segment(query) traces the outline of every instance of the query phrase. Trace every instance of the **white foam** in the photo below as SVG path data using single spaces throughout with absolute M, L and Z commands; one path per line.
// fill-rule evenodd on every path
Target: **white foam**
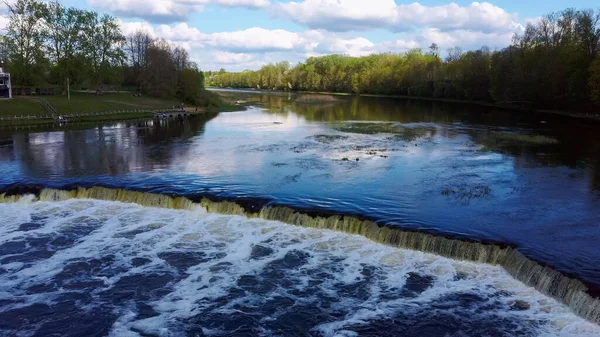
M 18 297 L 24 302 L 7 306 L 3 310 L 27 306 L 33 303 L 52 303 L 53 297 L 65 290 L 39 294 L 25 294 L 29 286 L 48 283 L 71 261 L 97 259 L 109 255 L 114 256 L 116 266 L 123 268 L 114 275 L 101 277 L 104 286 L 93 291 L 97 301 L 102 301 L 98 292 L 113 288 L 121 278 L 132 275 L 161 272 L 177 273 L 176 269 L 158 257 L 160 253 L 172 251 L 200 252 L 215 258 L 188 268 L 185 276 L 172 285 L 172 292 L 149 303 L 159 315 L 138 321 L 134 306 L 124 304 L 114 310 L 120 316 L 112 327 L 111 336 L 139 336 L 138 331 L 167 336 L 180 336 L 186 320 L 209 311 L 230 314 L 238 312 L 240 306 L 260 308 L 276 296 L 291 298 L 296 304 L 315 305 L 326 295 L 337 299 L 331 303 L 332 310 L 344 313 L 336 319 L 315 325 L 311 330 L 325 336 L 357 336 L 352 327 L 367 325 L 374 320 L 387 320 L 402 315 L 409 315 L 436 304 L 443 298 L 459 293 L 470 293 L 500 302 L 499 306 L 506 308 L 515 303 L 527 303 L 530 308 L 522 311 L 497 310 L 489 314 L 513 320 L 538 322 L 538 336 L 599 336 L 600 328 L 575 316 L 564 306 L 513 279 L 499 267 L 456 261 L 418 252 L 397 249 L 373 243 L 361 236 L 297 227 L 271 221 L 176 210 L 147 208 L 132 204 L 86 200 L 71 200 L 57 203 L 40 202 L 0 205 L 0 213 L 5 215 L 0 221 L 0 244 L 62 232 L 67 233 L 74 228 L 92 226 L 93 232 L 79 238 L 73 245 L 57 251 L 52 257 L 27 264 L 15 262 L 1 266 L 9 272 L 0 275 L 0 300 Z M 277 261 L 282 261 L 290 251 L 307 253 L 304 263 L 285 269 L 285 278 L 291 281 L 290 287 L 283 287 L 274 280 L 261 280 L 275 283 L 275 287 L 264 294 L 249 292 L 213 309 L 216 300 L 228 295 L 243 276 L 262 276 Z M 403 288 L 410 274 L 434 276 L 433 285 L 414 297 L 400 296 L 385 298 Z M 288 312 L 291 308 L 280 308 L 276 313 L 260 318 L 261 335 L 275 335 L 266 326 Z M 41 216 L 45 217 L 43 227 L 26 232 L 17 231 L 19 224 Z M 366 279 L 366 296 L 361 298 L 339 294 L 345 284 L 355 290 Z M 254 259 L 250 258 L 253 247 L 258 244 L 270 248 L 273 253 Z M 205 335 L 223 335 L 227 333 L 217 327 L 202 327 Z M 132 267 L 131 259 L 142 256 L 152 261 L 142 266 Z M 319 287 L 319 295 L 296 295 L 312 287 Z M 375 275 L 370 280 L 364 273 L 365 266 L 372 268 Z M 311 276 L 316 270 L 330 274 L 325 278 Z M 316 286 L 309 283 L 316 280 L 323 282 Z

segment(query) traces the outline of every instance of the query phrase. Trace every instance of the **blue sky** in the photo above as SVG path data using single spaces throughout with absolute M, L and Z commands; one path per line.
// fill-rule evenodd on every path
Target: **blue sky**
M 502 48 L 509 44 L 513 34 L 521 32 L 526 23 L 550 12 L 568 8 L 600 8 L 598 0 L 575 0 L 567 2 L 556 0 L 500 0 L 487 2 L 426 0 L 416 2 L 395 0 L 164 0 L 62 0 L 62 4 L 109 13 L 119 18 L 125 35 L 141 29 L 185 48 L 203 70 L 216 70 L 222 67 L 229 70 L 257 69 L 265 63 L 286 60 L 296 63 L 308 57 L 336 53 L 358 56 L 378 52 L 402 52 L 412 48 L 426 48 L 434 41 L 443 51 L 454 46 L 460 46 L 465 50 L 478 48 L 485 45 L 491 48 Z M 5 21 L 0 16 L 0 28 Z

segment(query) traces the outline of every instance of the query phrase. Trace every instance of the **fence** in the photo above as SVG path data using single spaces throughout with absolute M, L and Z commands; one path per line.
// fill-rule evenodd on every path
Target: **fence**
M 85 117 L 98 116 L 114 115 L 127 114 L 142 113 L 165 114 L 184 114 L 186 115 L 190 113 L 183 111 L 170 108 L 166 109 L 139 109 L 121 110 L 117 110 L 97 112 L 86 112 L 66 114 L 59 115 L 64 119 L 68 120 L 68 119 Z M 50 114 L 44 115 L 22 115 L 4 116 L 0 116 L 0 121 L 7 121 L 39 119 L 45 120 L 46 119 L 57 119 L 58 116 Z

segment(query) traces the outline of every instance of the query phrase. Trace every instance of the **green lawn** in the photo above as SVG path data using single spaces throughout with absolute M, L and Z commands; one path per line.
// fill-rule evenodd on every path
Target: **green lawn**
M 118 110 L 156 108 L 157 109 L 170 107 L 182 103 L 174 99 L 165 99 L 150 97 L 134 97 L 132 93 L 107 93 L 102 96 L 96 96 L 91 93 L 73 93 L 69 101 L 66 96 L 59 95 L 47 96 L 17 96 L 11 100 L 0 100 L 0 115 L 4 116 L 23 115 L 46 115 L 47 113 L 40 104 L 41 99 L 45 99 L 56 109 L 59 114 L 65 114 L 85 112 L 96 112 Z
M 55 119 L 49 118 L 49 113 L 45 111 L 40 102 L 44 98 L 53 106 L 60 115 L 95 112 L 105 112 L 118 110 L 153 109 L 161 109 L 170 108 L 176 105 L 180 105 L 181 101 L 174 99 L 168 99 L 152 97 L 134 97 L 131 92 L 115 93 L 106 93 L 101 96 L 96 96 L 92 93 L 78 92 L 72 93 L 70 101 L 66 96 L 59 95 L 47 96 L 17 96 L 10 100 L 0 100 L 0 117 L 23 116 L 31 116 L 27 118 L 14 120 L 0 120 L 0 125 L 22 125 L 56 123 Z M 242 107 L 225 103 L 215 93 L 204 91 L 198 98 L 199 110 L 209 113 L 240 110 Z M 146 111 L 144 112 L 135 112 L 99 115 L 67 116 L 68 120 L 80 122 L 87 121 L 117 120 L 139 118 L 153 118 L 153 112 Z M 188 104 L 186 108 L 192 108 Z

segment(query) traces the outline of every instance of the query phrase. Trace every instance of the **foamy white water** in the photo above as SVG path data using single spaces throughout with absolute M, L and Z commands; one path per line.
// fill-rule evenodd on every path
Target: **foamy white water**
M 568 308 L 513 279 L 500 267 L 455 261 L 423 253 L 398 249 L 376 244 L 360 236 L 296 227 L 276 222 L 241 217 L 151 208 L 130 204 L 90 200 L 31 203 L 24 199 L 21 203 L 0 205 L 0 334 L 6 336 L 90 335 L 127 336 L 370 336 L 386 335 L 425 336 L 599 336 L 600 328 L 573 315 Z

